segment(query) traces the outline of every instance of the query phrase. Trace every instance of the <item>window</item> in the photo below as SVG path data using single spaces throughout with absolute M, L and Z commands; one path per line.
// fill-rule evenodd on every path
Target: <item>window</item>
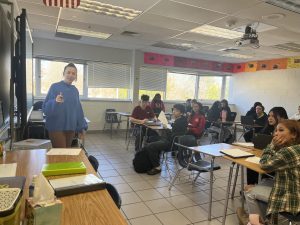
M 63 78 L 63 74 L 64 68 L 68 63 L 69 62 L 56 61 L 41 59 L 40 61 L 39 59 L 40 73 L 38 78 L 39 88 L 37 90 L 37 94 L 42 96 L 47 94 L 51 84 L 61 81 Z M 74 64 L 77 68 L 77 81 L 73 83 L 77 88 L 79 92 L 80 95 L 83 95 L 84 68 L 84 64 Z
M 219 76 L 201 76 L 199 80 L 198 93 L 198 99 L 213 100 L 220 100 L 222 96 L 222 89 L 223 77 Z
M 120 99 L 130 99 L 131 85 L 131 69 L 129 65 L 117 64 L 97 62 L 88 62 L 88 98 L 97 98 Z
M 162 68 L 141 67 L 140 69 L 140 73 L 139 94 L 140 98 L 142 96 L 141 95 L 145 94 L 150 96 L 150 100 L 151 98 L 152 100 L 156 93 L 157 93 L 161 94 L 162 98 L 163 99 L 164 99 L 166 86 L 167 70 Z
M 195 97 L 195 87 L 196 81 L 197 76 L 194 74 L 188 74 L 172 72 L 168 72 L 167 74 L 167 78 L 166 99 L 169 100 L 184 100 Z

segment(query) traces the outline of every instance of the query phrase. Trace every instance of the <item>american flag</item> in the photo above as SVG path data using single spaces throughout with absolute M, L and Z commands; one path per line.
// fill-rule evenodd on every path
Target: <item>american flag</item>
M 77 8 L 80 4 L 80 0 L 43 0 L 43 3 L 47 6 L 59 7 L 70 8 Z

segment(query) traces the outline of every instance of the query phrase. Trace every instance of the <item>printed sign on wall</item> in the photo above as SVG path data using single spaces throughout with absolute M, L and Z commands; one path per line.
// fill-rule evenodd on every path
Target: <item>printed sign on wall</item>
M 292 57 L 288 58 L 287 63 L 287 68 L 300 68 L 300 56 L 296 56 L 298 57 Z

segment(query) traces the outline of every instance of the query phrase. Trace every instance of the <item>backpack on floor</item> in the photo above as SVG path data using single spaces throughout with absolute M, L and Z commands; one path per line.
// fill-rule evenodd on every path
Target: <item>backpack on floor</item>
M 141 150 L 135 154 L 135 156 L 133 160 L 133 164 L 134 170 L 138 173 L 145 173 L 151 169 L 152 167 L 150 160 L 149 160 L 147 151 L 143 150 Z

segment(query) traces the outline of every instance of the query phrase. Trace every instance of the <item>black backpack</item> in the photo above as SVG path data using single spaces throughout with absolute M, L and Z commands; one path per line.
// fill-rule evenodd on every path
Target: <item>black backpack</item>
M 152 167 L 152 165 L 148 157 L 148 155 L 147 151 L 143 150 L 142 150 L 138 152 L 137 152 L 133 160 L 133 164 L 134 170 L 138 173 L 145 173 L 151 169 Z

